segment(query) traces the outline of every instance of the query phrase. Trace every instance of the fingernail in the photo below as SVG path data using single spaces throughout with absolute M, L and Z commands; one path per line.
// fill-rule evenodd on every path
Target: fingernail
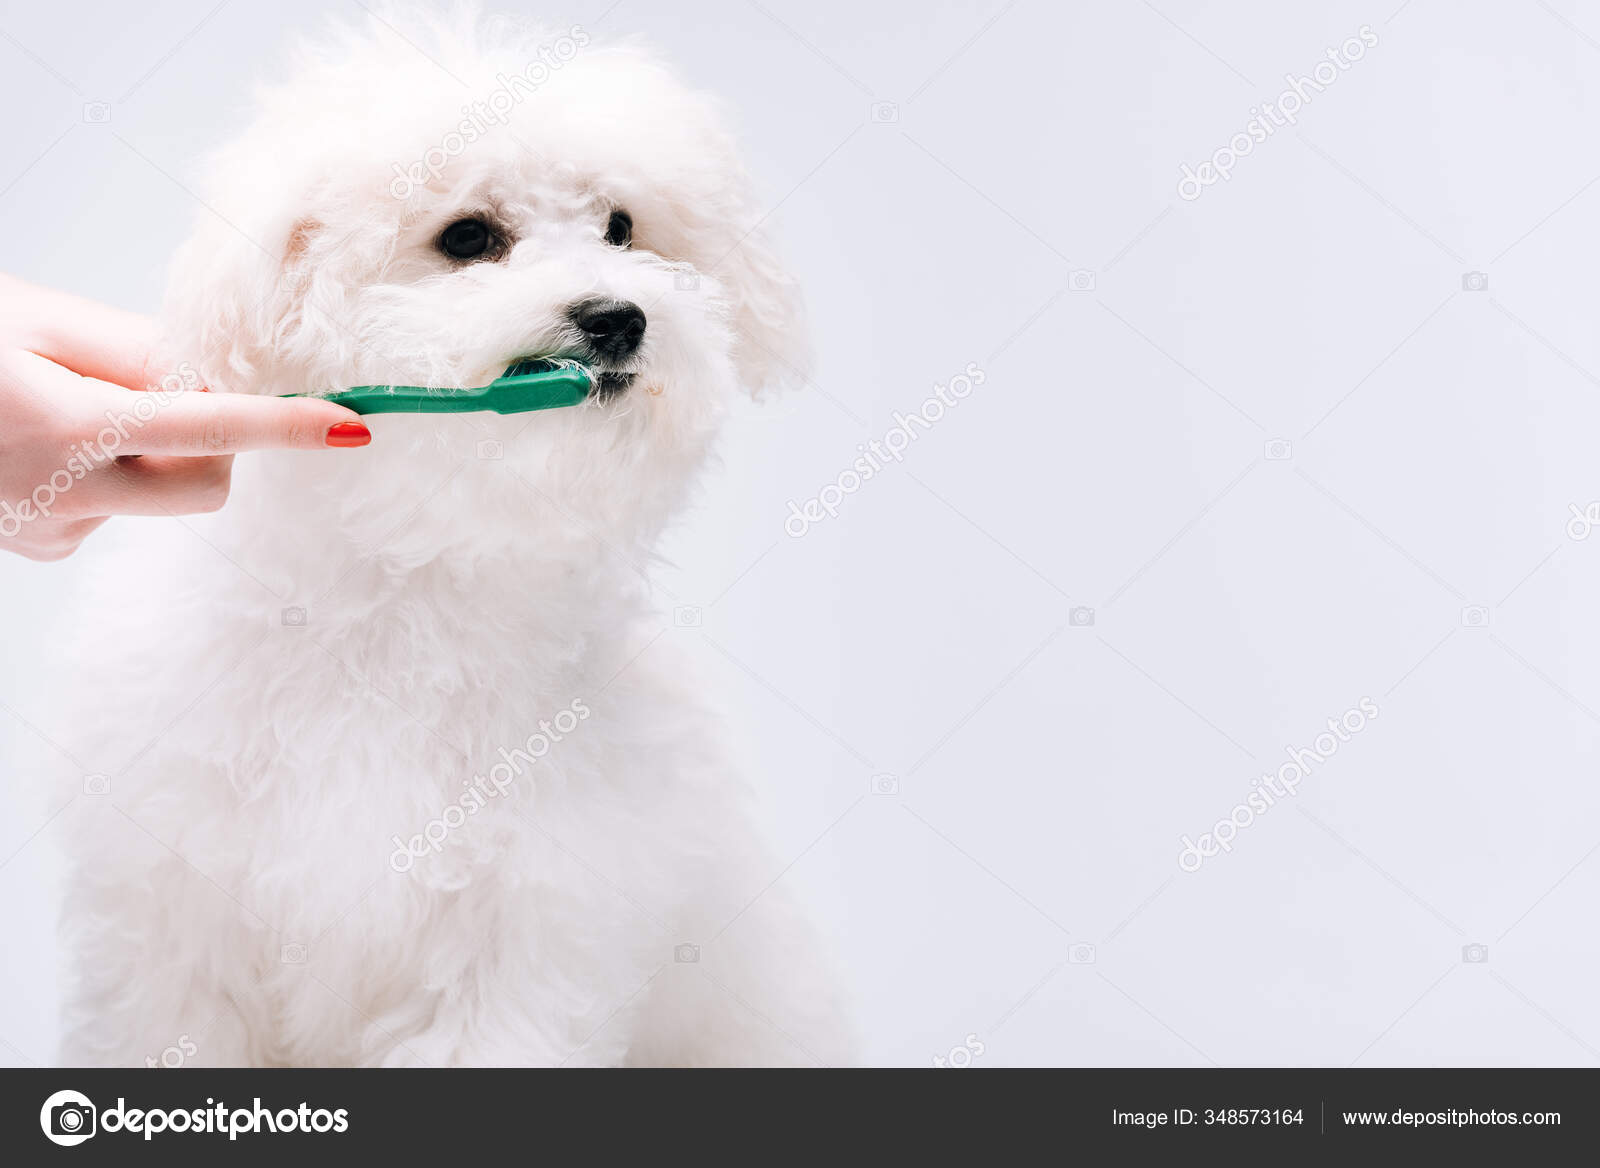
M 330 447 L 360 447 L 369 444 L 371 440 L 371 432 L 364 424 L 357 422 L 342 422 L 332 426 L 326 434 L 326 445 Z

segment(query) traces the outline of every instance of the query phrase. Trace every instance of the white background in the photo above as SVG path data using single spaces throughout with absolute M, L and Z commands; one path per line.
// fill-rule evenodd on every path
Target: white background
M 1595 331 L 1600 195 L 1600 3 L 1384 1 L 1318 3 L 897 3 L 596 1 L 544 7 L 553 28 L 579 23 L 600 40 L 639 33 L 728 100 L 813 307 L 820 362 L 813 387 L 739 417 L 699 510 L 672 539 L 661 603 L 704 607 L 702 628 L 670 628 L 715 665 L 772 795 L 782 880 L 815 900 L 860 1005 L 867 1062 L 925 1066 L 973 1033 L 986 1047 L 976 1064 L 1596 1064 L 1600 1059 L 1597 725 L 1600 721 L 1600 541 L 1568 538 L 1569 505 L 1600 500 L 1600 338 Z M 198 153 L 228 136 L 254 77 L 324 9 L 362 15 L 354 3 L 6 4 L 0 17 L 0 267 L 131 308 L 155 308 L 163 263 L 198 210 L 187 189 Z M 57 981 L 51 872 L 79 799 L 40 792 L 14 760 L 52 725 L 52 699 L 34 681 L 50 650 L 38 618 L 119 534 L 107 530 L 61 566 L 0 557 L 6 636 L 0 675 L 0 1062 L 53 1059 Z M 814 495 L 891 423 L 973 361 L 987 383 L 803 539 L 784 534 L 785 501 Z M 1197 874 L 1178 871 L 1179 836 L 1204 833 L 1285 757 L 1366 696 L 1382 714 Z M 1284 87 L 1367 24 L 1380 43 L 1195 202 L 1176 196 L 1180 165 L 1208 158 Z M 897 775 L 898 794 L 869 794 L 875 774 Z M 82 106 L 103 99 L 110 122 L 84 122 Z

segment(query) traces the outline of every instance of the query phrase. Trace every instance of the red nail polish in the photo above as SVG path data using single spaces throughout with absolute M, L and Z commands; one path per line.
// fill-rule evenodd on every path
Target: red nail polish
M 369 444 L 371 440 L 371 431 L 360 422 L 342 422 L 332 426 L 326 436 L 326 445 L 330 447 L 360 447 Z

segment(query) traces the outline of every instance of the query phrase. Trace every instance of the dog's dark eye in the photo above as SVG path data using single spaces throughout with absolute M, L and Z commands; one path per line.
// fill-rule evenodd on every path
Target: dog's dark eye
M 633 222 L 630 215 L 625 211 L 619 209 L 611 213 L 604 239 L 610 244 L 617 247 L 628 247 L 631 243 L 633 231 Z
M 496 243 L 493 231 L 479 218 L 466 218 L 450 224 L 439 237 L 438 246 L 447 256 L 459 260 L 470 260 L 479 258 L 490 252 Z

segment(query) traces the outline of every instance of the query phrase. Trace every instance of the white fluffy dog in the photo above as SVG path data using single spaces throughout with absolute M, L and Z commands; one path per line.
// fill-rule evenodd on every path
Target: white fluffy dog
M 642 52 L 594 45 L 582 28 L 544 35 L 508 21 L 461 17 L 333 35 L 262 96 L 255 122 L 215 160 L 205 216 L 175 265 L 166 319 L 174 362 L 190 362 L 213 391 L 272 394 L 378 384 L 484 386 L 522 355 L 575 356 L 604 374 L 583 405 L 522 415 L 374 415 L 367 449 L 242 457 L 231 501 L 181 562 L 124 563 L 107 581 L 78 661 L 82 759 L 104 760 L 110 794 L 90 800 L 65 910 L 77 961 L 63 1062 L 141 1065 L 175 1048 L 198 1065 L 808 1064 L 849 1058 L 849 1032 L 816 937 L 785 897 L 744 807 L 747 789 L 663 628 L 642 575 L 736 394 L 783 381 L 805 362 L 795 289 L 756 231 L 761 214 L 714 107 Z

